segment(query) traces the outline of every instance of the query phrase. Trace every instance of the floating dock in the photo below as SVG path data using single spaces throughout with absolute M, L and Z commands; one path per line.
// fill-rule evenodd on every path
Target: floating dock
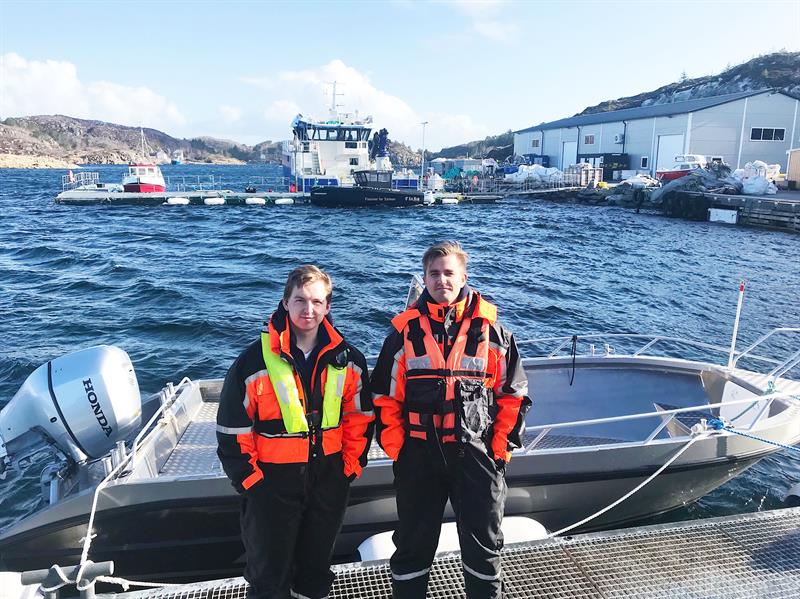
M 189 205 L 257 205 L 275 204 L 277 200 L 288 198 L 297 204 L 309 203 L 310 194 L 299 192 L 258 192 L 254 193 L 236 192 L 225 190 L 204 190 L 177 192 L 151 192 L 147 193 L 129 192 L 106 192 L 74 190 L 60 193 L 55 199 L 56 203 L 68 205 L 94 205 L 98 204 L 136 206 L 150 206 L 168 204 L 170 200 L 176 199 L 188 202 Z
M 784 192 L 771 196 L 726 195 L 708 192 L 674 191 L 664 198 L 663 211 L 669 215 L 694 220 L 705 221 L 709 220 L 709 210 L 726 211 L 731 212 L 731 222 L 739 225 L 774 229 L 795 232 L 800 232 L 800 193 L 792 192 Z
M 509 598 L 597 598 L 785 598 L 800 597 L 800 507 L 758 513 L 635 528 L 509 545 L 503 550 L 502 565 Z M 391 598 L 391 578 L 388 561 L 335 565 L 336 579 L 330 599 Z M 134 599 L 245 599 L 247 586 L 243 579 L 236 578 L 98 597 Z M 459 552 L 438 554 L 432 570 L 428 596 L 438 599 L 465 597 Z
M 256 206 L 306 204 L 310 204 L 310 194 L 301 192 L 260 192 L 250 193 L 221 190 L 188 191 L 180 192 L 150 192 L 146 193 L 122 192 L 74 191 L 60 193 L 55 199 L 55 203 L 67 205 L 102 205 L 143 206 L 180 205 L 207 206 L 225 205 L 234 206 Z M 465 194 L 457 193 L 439 193 L 434 195 L 434 204 L 476 204 L 493 203 L 504 198 L 498 194 L 472 193 Z

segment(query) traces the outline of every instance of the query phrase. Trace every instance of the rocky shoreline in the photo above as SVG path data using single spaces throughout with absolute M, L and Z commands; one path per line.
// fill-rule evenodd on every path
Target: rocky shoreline
M 82 168 L 78 164 L 62 159 L 49 156 L 37 155 L 28 155 L 5 153 L 0 153 L 0 169 L 75 169 Z M 191 161 L 186 161 L 185 164 L 204 164 L 227 165 L 238 165 L 245 164 L 247 162 L 228 157 L 221 156 L 210 159 L 201 162 Z M 87 164 L 114 164 L 127 165 L 129 160 L 114 161 L 100 160 L 90 160 Z
M 49 156 L 0 153 L 0 168 L 21 169 L 71 169 L 80 168 L 78 165 L 61 159 Z

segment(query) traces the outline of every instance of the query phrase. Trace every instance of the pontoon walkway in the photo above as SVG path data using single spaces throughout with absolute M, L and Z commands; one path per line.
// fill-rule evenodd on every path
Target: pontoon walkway
M 800 597 L 800 507 L 758 513 L 662 525 L 639 527 L 507 546 L 503 553 L 503 567 L 509 598 L 650 598 L 781 598 Z M 391 598 L 388 561 L 335 565 L 337 577 L 330 599 Z M 130 599 L 245 599 L 247 583 L 237 578 L 161 589 L 103 596 Z M 439 555 L 434 564 L 428 596 L 434 598 L 464 597 L 459 555 L 455 552 Z

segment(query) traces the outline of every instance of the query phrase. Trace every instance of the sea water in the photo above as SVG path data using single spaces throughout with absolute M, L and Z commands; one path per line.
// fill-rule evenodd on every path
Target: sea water
M 302 263 L 316 263 L 329 272 L 335 283 L 332 312 L 336 324 L 366 355 L 375 355 L 406 295 L 410 274 L 421 272 L 420 256 L 431 243 L 446 239 L 459 239 L 470 254 L 469 283 L 495 300 L 502 320 L 520 339 L 597 331 L 655 333 L 688 338 L 726 346 L 730 341 L 740 279 L 748 280 L 740 330 L 740 348 L 776 326 L 800 326 L 800 235 L 685 221 L 611 207 L 595 207 L 518 199 L 491 204 L 399 209 L 325 209 L 311 206 L 169 207 L 62 206 L 54 203 L 63 172 L 55 170 L 0 170 L 0 407 L 7 403 L 33 369 L 52 358 L 96 344 L 116 344 L 131 355 L 143 395 L 184 377 L 221 378 L 240 351 L 257 337 L 263 322 L 277 306 L 288 271 Z M 787 488 L 800 480 L 800 460 L 787 452 L 774 454 L 692 506 L 669 515 L 670 520 L 778 507 Z M 43 463 L 35 463 L 20 475 L 0 482 L 0 528 L 39 507 L 38 477 Z M 176 183 L 211 173 L 236 192 L 255 181 L 260 192 L 268 190 L 259 178 L 280 175 L 274 166 L 164 166 L 164 174 Z M 769 349 L 783 358 L 798 347 L 798 337 L 774 342 Z M 118 182 L 126 168 L 100 167 L 103 181 Z

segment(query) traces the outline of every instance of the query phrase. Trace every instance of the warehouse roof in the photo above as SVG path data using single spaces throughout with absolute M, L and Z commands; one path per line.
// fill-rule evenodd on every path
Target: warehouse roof
M 762 89 L 763 90 L 748 91 L 663 104 L 655 104 L 641 107 L 574 116 L 530 127 L 513 132 L 522 133 L 531 131 L 561 128 L 640 119 L 689 113 L 769 92 L 780 93 L 770 89 Z

